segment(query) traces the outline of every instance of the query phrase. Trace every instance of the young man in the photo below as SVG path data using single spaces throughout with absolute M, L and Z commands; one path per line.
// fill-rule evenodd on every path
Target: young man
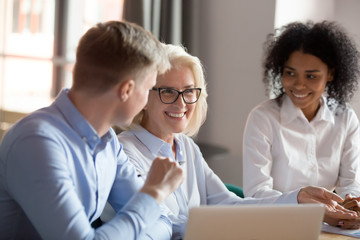
M 136 239 L 140 238 L 167 239 L 171 238 L 171 226 L 165 216 L 161 216 L 160 203 L 182 182 L 183 176 L 182 170 L 176 164 L 168 159 L 157 158 L 145 183 L 136 174 L 134 167 L 128 160 L 111 126 L 116 124 L 126 126 L 146 104 L 149 90 L 155 85 L 157 73 L 166 70 L 169 64 L 163 52 L 162 46 L 154 36 L 140 27 L 130 23 L 113 21 L 100 24 L 88 30 L 79 42 L 76 62 L 74 67 L 72 87 L 61 92 L 52 105 L 34 112 L 17 123 L 5 136 L 0 147 L 0 239 L 106 239 L 110 238 L 123 239 Z M 107 200 L 118 213 L 112 220 L 96 230 L 91 227 L 91 223 L 100 216 Z

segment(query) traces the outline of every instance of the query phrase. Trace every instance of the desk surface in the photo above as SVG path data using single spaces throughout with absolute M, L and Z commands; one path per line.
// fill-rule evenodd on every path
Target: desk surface
M 339 239 L 344 240 L 353 240 L 358 239 L 353 237 L 342 235 L 336 234 L 324 232 L 321 232 L 319 239 L 320 240 L 341 240 Z

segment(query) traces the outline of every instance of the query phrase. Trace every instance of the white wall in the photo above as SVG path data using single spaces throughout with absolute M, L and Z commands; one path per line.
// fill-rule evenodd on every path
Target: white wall
M 274 22 L 275 0 L 225 0 L 221 1 L 215 0 L 201 0 L 199 6 L 201 10 L 199 16 L 199 51 L 198 55 L 205 67 L 207 76 L 209 97 L 208 98 L 209 108 L 207 121 L 201 129 L 198 137 L 199 141 L 211 143 L 226 147 L 230 150 L 230 154 L 218 159 L 209 159 L 208 163 L 223 181 L 242 186 L 242 137 L 247 115 L 254 106 L 266 98 L 261 78 L 261 65 L 262 47 L 266 34 L 272 31 Z
M 282 26 L 290 22 L 297 21 L 306 21 L 311 19 L 316 22 L 322 20 L 331 18 L 333 16 L 335 9 L 335 5 L 336 1 L 334 0 L 276 0 L 275 21 L 275 27 L 277 28 Z
M 333 19 L 339 22 L 345 27 L 349 34 L 351 34 L 357 43 L 358 49 L 360 49 L 360 0 L 335 0 L 335 5 Z M 360 90 L 358 90 L 356 94 L 352 100 L 351 104 L 357 114 L 358 118 L 360 117 Z M 359 86 L 360 88 L 360 83 Z
M 195 53 L 202 61 L 206 69 L 209 95 L 208 99 L 209 105 L 208 117 L 198 136 L 199 141 L 225 146 L 230 150 L 229 154 L 217 159 L 209 159 L 208 163 L 223 181 L 242 186 L 242 141 L 243 131 L 248 113 L 253 107 L 266 99 L 262 78 L 261 62 L 263 51 L 262 45 L 265 40 L 267 34 L 273 31 L 275 18 L 276 0 L 225 0 L 221 1 L 215 0 L 198 0 L 199 13 L 197 16 L 199 21 L 198 32 L 198 49 Z M 290 13 L 288 17 L 283 17 L 281 21 L 289 21 L 310 19 L 317 21 L 326 19 L 338 21 L 345 26 L 360 44 L 360 30 L 359 26 L 360 20 L 360 0 L 277 0 L 285 4 L 291 2 L 286 11 Z M 360 94 L 356 94 L 352 104 L 359 115 L 360 112 Z M 302 16 L 297 15 L 300 10 L 299 4 L 304 3 Z

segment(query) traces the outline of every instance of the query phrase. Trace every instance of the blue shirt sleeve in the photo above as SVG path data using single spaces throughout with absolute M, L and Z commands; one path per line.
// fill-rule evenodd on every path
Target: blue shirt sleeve
M 137 176 L 137 173 L 133 164 L 129 160 L 127 156 L 123 150 L 121 145 L 121 149 L 119 153 L 117 170 L 115 180 L 111 191 L 109 197 L 108 201 L 117 214 L 121 213 L 122 209 L 120 208 L 129 201 L 129 196 L 136 193 L 143 186 L 144 182 L 142 178 Z M 147 217 L 152 219 L 156 219 L 156 221 L 150 221 L 150 219 L 142 222 L 147 223 L 142 227 L 145 229 L 141 239 L 154 239 L 159 240 L 166 239 L 170 239 L 172 232 L 171 223 L 163 209 L 157 203 L 155 199 L 147 194 L 143 193 L 143 195 L 146 195 L 147 201 L 143 203 L 145 208 L 152 208 L 152 210 L 156 210 L 156 212 L 150 212 Z M 145 209 L 144 209 L 142 214 L 146 213 Z M 128 194 L 123 194 L 124 191 Z
M 69 173 L 68 159 L 63 150 L 60 142 L 48 137 L 44 136 L 34 136 L 21 138 L 14 142 L 10 148 L 6 158 L 12 161 L 6 161 L 5 170 L 6 189 L 10 196 L 19 204 L 29 220 L 41 237 L 45 239 L 112 239 L 116 238 L 123 239 L 138 239 L 144 231 L 160 219 L 160 208 L 155 199 L 145 193 L 137 193 L 133 190 L 124 189 L 118 194 L 123 196 L 119 211 L 111 221 L 95 231 L 89 223 L 89 215 L 84 211 L 84 207 L 77 194 L 76 188 L 80 186 L 74 185 L 74 178 L 80 177 Z M 116 183 L 121 183 L 125 179 L 124 183 L 117 186 L 123 186 L 127 182 L 131 182 L 136 176 L 129 163 L 125 162 L 120 169 L 124 170 L 123 175 Z M 153 236 L 161 235 L 168 236 L 168 232 L 161 233 L 158 229 Z

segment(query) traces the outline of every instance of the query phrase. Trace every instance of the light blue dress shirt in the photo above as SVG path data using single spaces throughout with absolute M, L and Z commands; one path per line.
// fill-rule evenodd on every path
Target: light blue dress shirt
M 154 198 L 147 194 L 138 192 L 143 183 L 143 179 L 139 178 L 132 163 L 128 159 L 117 139 L 113 129 L 100 138 L 94 129 L 78 111 L 68 97 L 66 88 L 61 93 L 52 105 L 34 112 L 17 123 L 5 136 L 0 147 L 0 239 L 141 239 L 169 239 L 171 235 L 171 227 L 168 220 L 162 215 L 160 207 Z M 108 200 L 117 213 L 113 219 L 96 230 L 91 227 L 90 223 L 99 217 Z
M 297 198 L 298 190 L 283 194 L 282 196 L 261 199 L 247 198 L 243 199 L 238 197 L 227 189 L 221 180 L 209 167 L 202 155 L 199 148 L 192 139 L 184 134 L 175 134 L 176 154 L 176 159 L 172 152 L 171 145 L 155 136 L 139 125 L 136 129 L 123 132 L 118 136 L 120 143 L 124 146 L 124 150 L 136 167 L 138 174 L 145 178 L 155 157 L 160 156 L 167 157 L 178 162 L 181 167 L 184 171 L 185 179 L 182 185 L 163 202 L 168 207 L 170 211 L 168 215 L 173 224 L 173 239 L 181 239 L 184 233 L 188 215 L 188 211 L 191 207 L 195 207 L 201 205 L 220 205 L 251 204 L 264 203 L 268 204 L 277 203 L 288 203 L 297 204 Z

